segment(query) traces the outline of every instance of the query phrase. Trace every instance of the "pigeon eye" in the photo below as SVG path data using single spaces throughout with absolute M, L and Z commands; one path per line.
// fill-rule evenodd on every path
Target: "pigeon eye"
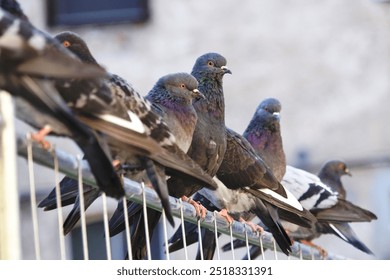
M 63 46 L 67 48 L 68 47 L 70 47 L 71 43 L 68 41 L 64 41 L 63 44 Z
M 180 84 L 181 89 L 182 88 L 185 88 L 186 87 L 185 84 Z
M 210 66 L 214 66 L 214 63 L 212 61 L 208 61 L 208 65 Z

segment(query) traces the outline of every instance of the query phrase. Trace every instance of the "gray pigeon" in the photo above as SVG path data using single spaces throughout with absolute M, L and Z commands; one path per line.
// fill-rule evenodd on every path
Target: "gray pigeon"
M 192 141 L 192 137 L 197 121 L 197 114 L 192 104 L 194 99 L 205 98 L 203 94 L 199 92 L 197 80 L 189 74 L 185 73 L 176 73 L 164 76 L 160 78 L 145 98 L 152 103 L 152 110 L 161 116 L 167 124 L 176 138 L 178 146 L 186 153 Z M 142 258 L 146 250 L 144 226 L 142 209 L 135 204 L 130 202 L 128 205 L 129 219 L 136 224 L 131 225 L 135 228 L 132 238 L 132 248 L 134 252 L 133 258 Z M 114 236 L 125 229 L 123 209 L 123 205 L 121 202 L 110 220 L 110 235 Z M 150 228 L 150 237 L 152 236 L 153 230 L 160 218 L 161 213 L 151 209 L 148 212 L 148 220 Z
M 305 238 L 311 239 L 318 236 L 319 232 L 323 233 L 326 231 L 334 233 L 338 230 L 334 227 L 335 222 L 339 226 L 339 232 L 347 232 L 343 239 L 348 242 L 348 233 L 350 233 L 348 222 L 356 222 L 369 221 L 376 218 L 375 215 L 352 204 L 341 197 L 336 190 L 331 188 L 334 184 L 338 190 L 342 190 L 340 176 L 349 172 L 345 165 L 340 162 L 333 161 L 323 167 L 321 173 L 321 178 L 304 170 L 288 166 L 282 181 L 283 186 L 293 193 L 304 207 L 312 212 L 316 217 L 318 221 L 310 228 L 306 228 L 298 227 L 289 223 L 282 224 L 289 229 L 291 237 L 297 240 L 301 240 Z M 279 100 L 273 99 L 265 99 L 258 107 L 249 125 L 244 134 L 245 136 L 256 150 L 258 154 L 265 155 L 271 151 L 277 155 L 272 159 L 271 165 L 282 171 L 284 167 L 277 167 L 285 164 L 284 154 L 283 150 L 278 150 L 283 148 L 280 128 L 279 113 L 281 108 Z M 349 234 L 351 242 L 364 251 L 366 247 L 359 242 L 354 234 Z M 260 253 L 260 248 L 251 248 L 251 257 L 254 258 Z M 333 225 L 333 230 L 329 230 L 330 224 L 334 224 Z
M 196 78 L 199 83 L 199 90 L 204 94 L 205 99 L 196 100 L 193 105 L 197 113 L 198 118 L 190 147 L 187 154 L 196 162 L 211 176 L 215 175 L 223 159 L 226 148 L 225 115 L 225 110 L 223 88 L 223 76 L 231 72 L 226 66 L 227 62 L 225 58 L 217 53 L 206 53 L 198 58 L 193 67 L 191 74 Z M 192 184 L 185 180 L 177 178 L 173 178 L 168 181 L 168 186 L 170 190 L 170 194 L 176 197 L 191 196 L 198 190 L 204 186 L 197 184 Z
M 344 175 L 352 176 L 345 162 L 338 160 L 332 160 L 325 163 L 322 167 L 318 175 L 322 182 L 326 183 L 332 190 L 339 193 L 339 200 L 346 200 L 346 191 L 341 181 L 341 177 Z M 348 222 L 321 222 L 321 221 L 316 224 L 316 231 L 320 234 L 333 234 L 339 237 L 356 248 L 368 254 L 373 254 L 371 250 L 362 242 L 358 238 L 350 226 Z M 356 215 L 363 221 L 369 222 L 378 218 L 375 214 L 367 210 L 352 204 L 353 203 L 348 203 L 349 207 L 350 216 L 352 216 L 352 211 Z M 322 215 L 318 215 L 322 219 Z
M 246 215 L 247 211 L 253 213 L 261 219 L 273 235 L 281 250 L 287 255 L 291 252 L 290 248 L 291 242 L 280 221 L 279 216 L 281 215 L 291 222 L 309 227 L 315 220 L 312 214 L 303 208 L 294 196 L 284 189 L 265 162 L 259 157 L 245 138 L 232 130 L 226 128 L 227 138 L 227 148 L 224 159 L 216 175 L 216 179 L 218 183 L 218 189 L 214 191 L 203 189 L 198 191 L 203 195 L 212 203 L 220 209 L 227 209 L 228 213 L 242 215 Z
M 291 232 L 291 236 L 296 240 L 317 248 L 326 255 L 326 251 L 312 242 L 313 239 L 317 238 L 322 234 L 333 234 L 360 250 L 368 254 L 373 254 L 371 250 L 362 242 L 358 238 L 350 226 L 349 222 L 369 222 L 378 218 L 375 214 L 350 202 L 345 199 L 345 190 L 342 185 L 341 180 L 341 176 L 349 173 L 344 162 L 337 160 L 333 160 L 324 164 L 319 173 L 320 177 L 310 174 L 310 177 L 320 180 L 321 184 L 316 183 L 312 185 L 308 189 L 301 197 L 306 198 L 311 194 L 313 198 L 317 196 L 317 199 L 307 199 L 313 207 L 311 211 L 319 221 L 310 229 L 304 228 L 297 228 Z M 325 185 L 332 193 L 332 197 L 336 195 L 336 202 L 325 208 L 322 200 L 320 204 L 313 204 L 314 201 L 320 201 L 320 196 L 314 194 L 320 189 L 324 193 L 328 193 L 322 189 L 324 182 L 328 183 Z M 340 189 L 344 191 L 344 195 L 340 196 L 335 190 Z M 300 176 L 305 173 L 299 172 Z
M 226 67 L 227 61 L 223 56 L 217 53 L 206 53 L 197 59 L 191 73 L 199 81 L 199 90 L 205 95 L 205 99 L 194 102 L 194 106 L 198 116 L 197 124 L 194 133 L 192 143 L 187 154 L 193 159 L 211 176 L 215 175 L 223 159 L 226 148 L 225 113 L 225 107 L 223 87 L 223 76 L 228 73 L 232 72 Z M 170 179 L 168 185 L 171 194 L 176 197 L 190 197 L 203 187 L 197 184 L 190 184 L 184 180 Z M 211 236 L 212 232 L 208 231 L 208 235 Z M 189 202 L 194 202 L 190 198 Z

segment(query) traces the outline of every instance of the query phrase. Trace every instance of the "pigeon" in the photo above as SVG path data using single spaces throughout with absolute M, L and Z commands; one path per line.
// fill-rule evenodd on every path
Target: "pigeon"
M 23 13 L 19 5 L 15 6 L 8 5 L 11 1 L 2 1 L 0 12 L 0 62 L 2 66 L 0 70 L 0 87 L 10 92 L 15 98 L 16 113 L 19 118 L 38 129 L 50 128 L 55 135 L 68 137 L 74 140 L 85 154 L 99 187 L 109 195 L 115 197 L 120 197 L 124 193 L 121 181 L 111 164 L 111 155 L 107 152 L 103 139 L 87 126 L 80 121 L 69 108 L 60 94 L 55 88 L 53 80 L 73 78 L 77 77 L 81 80 L 100 78 L 106 75 L 105 70 L 100 67 L 86 64 L 80 61 L 50 36 L 37 29 L 23 17 L 19 16 Z M 11 8 L 12 15 L 2 8 Z
M 281 250 L 287 255 L 291 252 L 291 241 L 280 222 L 279 214 L 290 221 L 301 225 L 310 226 L 315 219 L 309 212 L 302 207 L 295 197 L 286 190 L 284 188 L 275 177 L 270 169 L 262 159 L 255 152 L 251 145 L 244 137 L 230 129 L 226 128 L 227 136 L 227 148 L 224 159 L 216 175 L 216 179 L 219 184 L 217 191 L 211 191 L 204 189 L 198 191 L 203 195 L 217 207 L 221 209 L 227 209 L 227 212 L 233 214 L 240 214 L 248 212 L 256 214 L 264 223 L 273 235 Z
M 252 118 L 243 134 L 258 155 L 265 160 L 285 188 L 294 195 L 305 209 L 310 210 L 314 207 L 324 208 L 336 203 L 337 198 L 334 193 L 319 180 L 314 174 L 312 175 L 302 170 L 286 165 L 286 161 L 281 134 L 280 117 L 281 105 L 280 101 L 275 98 L 265 98 L 258 106 Z M 319 184 L 322 188 L 318 197 L 314 198 L 307 193 L 307 197 L 299 195 L 299 192 L 306 191 L 309 186 L 309 182 L 304 182 L 305 179 L 310 180 Z M 289 182 L 294 182 L 301 180 L 303 181 L 293 187 Z
M 198 117 L 191 144 L 187 154 L 205 170 L 212 178 L 216 173 L 223 159 L 226 148 L 225 115 L 225 111 L 223 87 L 223 78 L 225 74 L 231 74 L 231 71 L 226 67 L 227 62 L 225 57 L 217 53 L 206 53 L 197 58 L 193 67 L 191 74 L 196 78 L 199 83 L 199 89 L 205 97 L 204 99 L 195 100 L 193 104 Z M 197 184 L 191 184 L 187 181 L 179 178 L 172 178 L 167 182 L 171 195 L 175 197 L 180 197 L 184 196 L 189 197 L 204 186 Z
M 227 62 L 226 58 L 217 53 L 212 52 L 201 55 L 196 60 L 191 73 L 199 82 L 199 90 L 205 95 L 206 99 L 194 101 L 194 105 L 198 118 L 192 141 L 188 154 L 194 160 L 211 176 L 215 175 L 223 159 L 226 149 L 225 112 L 225 105 L 223 87 L 223 78 L 225 74 L 232 74 L 231 70 L 226 67 Z M 189 197 L 188 202 L 195 203 L 190 197 L 203 187 L 197 184 L 190 184 L 184 180 L 173 178 L 168 181 L 168 185 L 171 195 L 178 197 Z
M 348 222 L 329 222 L 328 214 L 327 211 L 321 211 L 315 215 L 319 217 L 319 222 L 315 226 L 317 234 L 314 234 L 313 238 L 317 237 L 321 234 L 333 234 L 365 253 L 373 255 L 373 253 L 364 243 L 360 241 Z M 341 177 L 344 175 L 352 176 L 347 167 L 346 163 L 340 160 L 332 160 L 325 163 L 320 170 L 318 177 L 334 191 L 338 193 L 339 201 L 346 200 L 346 191 L 341 181 Z M 369 222 L 378 219 L 376 215 L 370 211 L 360 207 L 351 203 L 348 203 L 348 208 L 346 208 L 349 217 L 354 216 L 358 216 L 352 221 Z M 325 218 L 325 222 L 321 221 Z M 338 210 L 334 211 L 338 213 Z
M 290 223 L 283 222 L 284 226 L 289 229 L 290 235 L 295 240 L 311 239 L 319 236 L 317 231 L 323 232 L 329 228 L 329 222 L 343 224 L 342 229 L 340 225 L 339 232 L 343 232 L 343 228 L 349 228 L 348 222 L 368 221 L 375 218 L 375 215 L 360 208 L 345 200 L 345 191 L 343 192 L 340 176 L 349 172 L 345 165 L 338 161 L 325 164 L 320 173 L 321 177 L 315 175 L 304 170 L 293 167 L 288 165 L 284 168 L 286 161 L 284 154 L 281 134 L 279 113 L 281 109 L 281 104 L 277 99 L 269 98 L 260 103 L 252 119 L 244 133 L 244 135 L 259 154 L 264 158 L 268 158 L 270 163 L 274 170 L 285 170 L 282 182 L 283 186 L 291 192 L 299 201 L 303 207 L 311 211 L 318 221 L 309 228 L 305 228 L 299 227 Z M 255 246 L 251 248 L 251 258 L 253 259 L 261 253 L 261 249 Z M 236 245 L 239 246 L 240 241 L 236 241 Z M 275 157 L 270 156 L 275 153 Z M 337 192 L 341 191 L 341 195 Z
M 130 115 L 134 115 L 140 119 L 144 130 L 149 137 L 158 142 L 162 149 L 159 153 L 155 153 L 139 158 L 135 158 L 133 153 L 129 153 L 127 149 L 115 141 L 115 147 L 110 147 L 125 165 L 130 165 L 132 170 L 139 176 L 141 170 L 146 170 L 147 177 L 141 176 L 143 180 L 148 178 L 152 182 L 153 186 L 158 185 L 156 189 L 160 197 L 169 221 L 173 225 L 173 218 L 170 211 L 168 196 L 165 183 L 165 178 L 161 180 L 161 176 L 165 177 L 164 168 L 168 175 L 175 176 L 181 176 L 209 187 L 216 188 L 215 184 L 209 176 L 177 146 L 174 136 L 161 117 L 151 110 L 151 105 L 123 79 L 116 75 L 110 74 L 108 79 L 106 79 L 104 85 L 108 86 L 110 93 L 105 95 L 110 96 L 115 99 L 117 103 L 124 105 Z M 87 45 L 82 38 L 75 33 L 71 32 L 63 32 L 55 36 L 63 45 L 74 53 L 83 61 L 95 65 L 99 65 L 91 54 Z M 110 130 L 110 126 L 105 123 L 93 123 L 89 122 L 87 123 L 97 129 L 105 131 Z M 52 200 L 45 200 L 39 205 L 42 207 L 49 207 L 55 202 Z M 71 101 L 70 105 L 78 107 L 77 104 L 85 105 L 85 101 L 80 101 L 81 98 Z M 73 201 L 75 201 L 77 196 L 76 182 L 73 182 Z M 69 82 L 62 85 L 58 85 L 62 91 L 68 92 Z M 98 194 L 94 193 L 96 199 Z M 127 138 L 124 133 L 123 138 Z M 85 88 L 89 89 L 88 84 Z M 97 91 L 91 91 L 93 94 Z
M 206 98 L 198 89 L 198 82 L 192 75 L 185 73 L 175 73 L 166 75 L 160 78 L 145 97 L 151 104 L 152 110 L 161 116 L 170 128 L 176 139 L 178 146 L 185 152 L 187 152 L 191 144 L 193 134 L 197 120 L 197 114 L 192 104 L 194 100 Z M 133 239 L 139 239 L 144 241 L 143 218 L 142 209 L 135 204 L 129 201 L 128 206 L 129 217 L 131 221 L 135 220 L 133 215 L 138 215 L 136 221 L 142 224 L 136 226 L 137 230 L 133 235 Z M 114 236 L 125 229 L 123 209 L 123 204 L 119 203 L 118 207 L 110 220 L 110 235 Z M 154 228 L 160 218 L 161 214 L 157 211 L 150 209 L 148 212 L 148 219 L 151 228 Z M 136 258 L 143 255 L 141 252 Z M 135 243 L 134 247 L 139 245 Z

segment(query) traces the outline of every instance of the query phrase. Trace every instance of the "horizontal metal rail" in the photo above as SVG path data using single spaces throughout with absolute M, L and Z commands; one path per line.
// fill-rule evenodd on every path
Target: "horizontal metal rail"
M 244 241 L 248 240 L 248 243 L 269 249 L 274 250 L 274 240 L 271 233 L 266 232 L 260 236 L 242 223 L 235 221 L 231 225 L 221 216 L 212 212 L 208 212 L 205 218 L 200 221 L 200 226 L 214 231 L 216 222 L 217 226 L 217 231 L 223 234 L 232 236 Z M 59 171 L 77 180 L 78 168 L 78 159 L 74 156 L 59 149 L 54 150 L 58 161 Z M 196 225 L 198 221 L 194 207 L 190 204 L 186 202 L 181 202 L 174 197 L 170 197 L 170 205 L 172 210 L 172 214 L 176 217 L 181 217 L 181 211 L 183 211 L 185 220 Z M 143 189 L 141 184 L 124 177 L 124 187 L 126 198 L 134 202 L 143 204 Z M 298 242 L 293 242 L 291 255 L 303 259 L 324 259 L 317 249 L 305 245 Z M 47 167 L 53 168 L 53 151 L 48 151 L 43 149 L 38 145 L 34 143 L 33 150 L 34 162 Z M 158 211 L 162 211 L 160 200 L 158 196 L 154 190 L 144 187 L 147 206 Z M 89 168 L 88 162 L 83 159 L 82 166 L 83 182 L 96 187 L 95 179 Z M 21 135 L 17 135 L 17 150 L 19 155 L 26 158 L 27 156 L 27 138 Z M 329 252 L 325 259 L 347 259 L 345 257 L 336 255 Z M 276 245 L 278 252 L 280 250 Z

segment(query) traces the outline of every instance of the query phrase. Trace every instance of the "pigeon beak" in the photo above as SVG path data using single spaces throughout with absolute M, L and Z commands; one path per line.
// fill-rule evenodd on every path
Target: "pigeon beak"
M 275 118 L 279 120 L 280 118 L 280 112 L 273 112 L 273 114 L 272 114 Z
M 224 74 L 228 74 L 226 73 L 231 74 L 232 74 L 231 70 L 226 67 L 227 66 L 222 66 L 221 68 L 224 72 Z
M 352 175 L 348 168 L 347 168 L 343 171 L 345 171 L 345 174 L 352 177 Z
M 200 99 L 205 99 L 205 97 L 198 89 L 194 89 L 192 92 L 192 94 L 193 98 Z

